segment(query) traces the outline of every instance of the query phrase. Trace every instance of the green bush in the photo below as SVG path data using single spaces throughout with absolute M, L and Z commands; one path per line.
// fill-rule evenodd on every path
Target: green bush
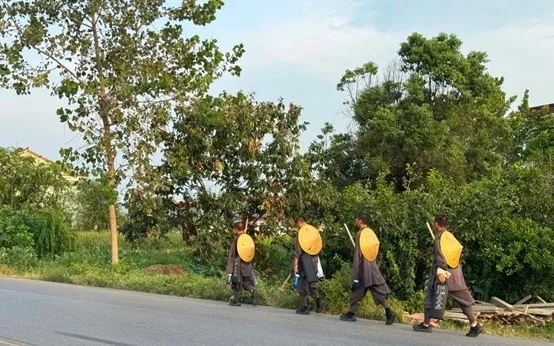
M 16 247 L 24 249 L 33 247 L 33 236 L 28 225 L 25 223 L 28 218 L 28 214 L 24 212 L 18 212 L 14 211 L 9 207 L 5 206 L 0 208 L 0 248 L 10 249 Z
M 35 251 L 38 258 L 53 258 L 62 253 L 73 249 L 75 240 L 75 235 L 71 228 L 66 215 L 61 211 L 54 209 L 46 209 L 28 214 L 25 223 L 33 234 Z
M 33 250 L 31 247 L 22 247 L 16 246 L 11 248 L 0 248 L 0 263 L 8 265 L 21 270 L 28 269 L 37 264 L 37 259 Z

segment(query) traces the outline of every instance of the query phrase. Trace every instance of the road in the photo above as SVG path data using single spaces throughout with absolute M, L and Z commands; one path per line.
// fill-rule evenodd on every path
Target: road
M 117 346 L 142 345 L 352 345 L 554 345 L 550 343 L 529 342 L 525 340 L 502 338 L 483 335 L 475 339 L 470 339 L 460 332 L 435 331 L 431 334 L 414 333 L 409 325 L 397 324 L 385 327 L 384 322 L 360 320 L 354 323 L 340 321 L 337 316 L 313 313 L 308 316 L 295 315 L 294 311 L 258 306 L 231 307 L 222 302 L 141 293 L 27 280 L 0 278 L 0 345 L 58 345 L 112 345 Z

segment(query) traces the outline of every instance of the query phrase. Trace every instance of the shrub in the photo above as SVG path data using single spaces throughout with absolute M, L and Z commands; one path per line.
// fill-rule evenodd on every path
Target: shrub
M 0 248 L 10 249 L 16 247 L 23 249 L 33 247 L 33 236 L 28 225 L 24 222 L 28 219 L 28 214 L 24 212 L 18 212 L 14 211 L 9 207 L 5 206 L 0 208 Z
M 35 251 L 38 258 L 52 258 L 66 251 L 74 249 L 75 235 L 71 229 L 66 215 L 61 211 L 54 209 L 46 209 L 28 214 L 25 223 L 33 234 Z

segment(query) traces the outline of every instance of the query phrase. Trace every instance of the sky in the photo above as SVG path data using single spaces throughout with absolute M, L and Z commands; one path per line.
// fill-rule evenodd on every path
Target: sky
M 301 138 L 301 145 L 305 149 L 318 133 L 325 122 L 331 122 L 338 131 L 346 131 L 351 123 L 344 111 L 344 95 L 336 90 L 336 84 L 346 69 L 352 69 L 370 60 L 383 67 L 395 58 L 400 44 L 413 32 L 419 32 L 427 36 L 434 36 L 441 32 L 454 33 L 463 40 L 463 53 L 474 50 L 487 51 L 490 61 L 487 67 L 492 75 L 506 77 L 504 88 L 508 95 L 521 96 L 526 89 L 530 90 L 531 106 L 554 102 L 554 63 L 554 1 L 548 0 L 469 0 L 459 1 L 429 0 L 228 0 L 214 23 L 191 32 L 206 38 L 217 38 L 222 49 L 229 50 L 234 44 L 243 43 L 247 51 L 240 63 L 243 70 L 241 77 L 225 77 L 215 83 L 212 90 L 215 94 L 223 90 L 254 92 L 258 100 L 275 101 L 281 97 L 303 107 L 302 120 L 311 123 Z M 8 91 L 0 90 L 0 147 L 27 147 L 53 160 L 59 159 L 59 148 L 80 145 L 80 138 L 58 121 L 55 111 L 60 104 L 59 100 L 50 96 L 48 91 L 36 90 L 29 96 L 17 96 Z

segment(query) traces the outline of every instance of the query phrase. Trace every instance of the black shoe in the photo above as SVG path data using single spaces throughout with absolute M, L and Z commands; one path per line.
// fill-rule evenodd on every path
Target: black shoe
M 309 311 L 307 307 L 308 306 L 303 306 L 296 310 L 297 315 L 298 314 L 309 315 Z
M 480 325 L 478 323 L 475 327 L 471 327 L 469 332 L 465 335 L 468 337 L 476 337 L 483 331 Z
M 418 324 L 420 325 L 413 325 L 413 327 L 414 331 L 419 332 L 432 333 L 432 327 L 430 326 L 426 326 L 422 323 Z
M 257 292 L 258 291 L 253 291 L 252 294 L 252 305 L 255 306 L 256 306 L 258 302 L 259 296 Z
M 354 313 L 350 312 L 348 312 L 340 315 L 340 320 L 344 321 L 355 322 L 357 320 Z
M 316 307 L 315 312 L 317 313 L 321 313 L 325 305 L 325 303 L 319 298 L 317 298 L 316 303 Z
M 386 325 L 392 325 L 394 322 L 396 318 L 396 312 L 395 314 L 392 310 L 388 309 L 387 311 L 386 309 Z
M 232 306 L 241 306 L 241 305 L 240 301 L 237 301 L 233 299 L 229 301 L 229 305 Z

